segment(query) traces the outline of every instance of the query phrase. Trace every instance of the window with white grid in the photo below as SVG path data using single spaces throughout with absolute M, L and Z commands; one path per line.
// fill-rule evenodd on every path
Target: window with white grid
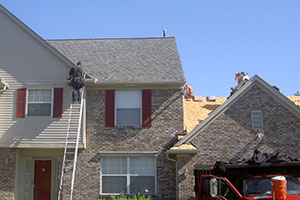
M 52 112 L 52 89 L 28 89 L 27 92 L 27 116 L 51 116 Z
M 109 157 L 103 156 L 101 160 L 102 171 L 101 176 L 102 183 L 101 184 L 103 194 L 118 194 L 122 192 L 129 194 L 134 194 L 138 193 L 143 194 L 155 194 L 156 176 L 156 159 L 152 156 L 140 156 L 114 157 Z
M 252 129 L 256 131 L 264 130 L 263 129 L 263 116 L 262 111 L 252 111 Z
M 115 124 L 118 126 L 140 126 L 141 124 L 141 108 L 142 102 L 141 91 L 139 90 L 117 90 L 115 93 L 115 116 L 116 116 L 115 120 Z

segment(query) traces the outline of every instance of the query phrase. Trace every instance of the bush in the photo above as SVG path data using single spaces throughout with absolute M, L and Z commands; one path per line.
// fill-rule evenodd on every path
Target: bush
M 108 198 L 99 198 L 96 200 L 151 200 L 151 197 L 150 196 L 146 197 L 143 194 L 142 196 L 139 194 L 137 194 L 133 196 L 127 196 L 123 194 L 125 193 L 121 193 L 120 196 L 111 196 L 111 197 L 107 199 Z
M 192 197 L 190 197 L 186 200 L 196 200 L 196 197 L 191 196 Z

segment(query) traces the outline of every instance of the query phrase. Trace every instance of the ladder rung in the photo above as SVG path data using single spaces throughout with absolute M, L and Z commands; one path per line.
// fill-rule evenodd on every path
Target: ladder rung
M 65 184 L 62 185 L 65 187 L 71 187 L 71 185 Z
M 64 171 L 65 173 L 73 170 L 72 166 L 71 168 L 68 168 L 64 169 Z

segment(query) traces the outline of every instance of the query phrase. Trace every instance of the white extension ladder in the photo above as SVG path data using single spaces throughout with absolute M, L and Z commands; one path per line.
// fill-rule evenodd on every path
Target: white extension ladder
M 82 92 L 85 90 L 82 90 L 81 100 L 81 104 L 72 102 L 70 106 L 68 124 L 65 143 L 63 161 L 61 170 L 61 174 L 59 186 L 58 197 L 57 199 L 60 200 L 62 199 L 62 194 L 63 192 L 65 196 L 66 195 L 64 199 L 68 198 L 72 200 L 74 184 L 76 168 L 76 165 L 78 153 L 78 149 L 80 138 L 83 106 L 83 97 L 84 93 Z M 76 139 L 76 145 L 74 149 L 74 146 L 70 147 L 70 144 L 74 144 L 75 139 Z M 73 137 L 75 135 L 71 133 L 76 133 L 77 131 L 76 138 Z

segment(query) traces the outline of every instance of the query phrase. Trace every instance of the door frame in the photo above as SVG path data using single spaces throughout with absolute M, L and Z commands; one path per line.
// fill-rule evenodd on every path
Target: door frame
M 52 193 L 54 193 L 55 173 L 54 175 L 55 169 L 54 171 L 55 164 L 55 160 L 54 158 L 44 157 L 32 157 L 32 163 L 33 161 L 32 168 L 32 182 L 31 180 L 32 184 L 31 185 L 32 195 L 31 199 L 34 200 L 34 186 L 35 188 L 34 184 L 35 166 L 35 161 L 38 160 L 51 160 L 51 189 L 50 194 L 51 198 L 50 199 L 52 200 L 53 199 L 55 195 Z

